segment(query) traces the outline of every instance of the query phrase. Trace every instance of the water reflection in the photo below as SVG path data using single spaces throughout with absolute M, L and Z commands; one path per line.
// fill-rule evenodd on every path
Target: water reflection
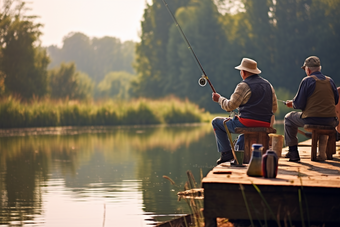
M 186 171 L 191 170 L 198 182 L 200 169 L 206 174 L 213 168 L 218 157 L 213 133 L 210 124 L 199 125 L 128 128 L 104 128 L 91 133 L 87 130 L 83 131 L 77 129 L 71 133 L 63 134 L 24 136 L 10 136 L 0 137 L 0 225 L 21 226 L 150 226 L 160 221 L 169 220 L 173 216 L 188 213 L 189 209 L 186 203 L 177 201 L 177 192 L 182 190 L 187 179 Z M 177 187 L 173 186 L 161 176 L 167 175 L 177 183 Z M 278 133 L 282 134 L 282 129 L 279 125 Z

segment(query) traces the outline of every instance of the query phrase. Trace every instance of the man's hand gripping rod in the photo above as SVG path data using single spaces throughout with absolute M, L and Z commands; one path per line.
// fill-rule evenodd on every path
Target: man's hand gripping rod
M 191 51 L 192 55 L 194 58 L 197 64 L 203 75 L 202 76 L 198 81 L 199 85 L 203 87 L 204 86 L 205 86 L 207 82 L 208 82 L 213 92 L 216 93 L 216 92 L 213 86 L 205 72 L 202 66 L 192 48 L 184 33 L 181 28 L 173 14 L 170 10 L 167 3 L 166 4 L 165 0 L 162 0 L 167 9 L 175 23 L 179 30 L 185 42 L 187 43 L 188 47 Z

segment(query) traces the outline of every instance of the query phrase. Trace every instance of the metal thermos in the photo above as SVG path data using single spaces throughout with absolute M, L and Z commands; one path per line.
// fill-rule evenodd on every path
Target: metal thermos
M 276 178 L 278 169 L 278 156 L 275 151 L 271 150 L 267 150 L 265 154 L 262 157 L 262 172 L 264 177 L 267 178 Z

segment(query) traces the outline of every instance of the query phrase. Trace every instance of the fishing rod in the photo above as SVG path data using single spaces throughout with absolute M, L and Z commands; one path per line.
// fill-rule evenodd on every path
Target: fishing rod
M 202 76 L 198 81 L 199 85 L 203 87 L 204 86 L 206 86 L 207 82 L 208 82 L 213 92 L 216 93 L 216 91 L 213 86 L 205 72 L 201 64 L 193 50 L 189 42 L 180 26 L 177 21 L 173 14 L 169 8 L 167 2 L 166 4 L 165 0 L 162 0 L 167 9 L 175 23 L 179 30 L 184 40 L 187 44 L 189 49 L 191 50 L 192 55 L 194 58 L 203 75 Z
M 277 99 L 277 100 L 281 102 L 285 105 L 287 104 L 286 101 L 281 100 Z

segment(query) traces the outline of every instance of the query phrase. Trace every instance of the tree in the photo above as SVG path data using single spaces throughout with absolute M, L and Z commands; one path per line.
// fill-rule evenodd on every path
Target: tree
M 340 1 L 318 0 L 234 0 L 191 0 L 182 2 L 172 1 L 169 6 L 185 34 L 205 71 L 218 92 L 227 97 L 232 93 L 237 83 L 241 81 L 238 71 L 233 68 L 241 62 L 243 57 L 249 57 L 255 59 L 262 71 L 261 76 L 270 81 L 276 90 L 280 90 L 280 95 L 295 93 L 301 80 L 306 75 L 300 68 L 305 58 L 311 55 L 318 55 L 322 62 L 324 74 L 332 76 L 336 82 L 337 64 L 334 63 L 339 59 L 340 41 Z M 144 13 L 142 28 L 141 42 L 136 46 L 136 54 L 135 67 L 138 77 L 132 81 L 132 89 L 134 96 L 161 97 L 172 94 L 182 98 L 187 97 L 192 101 L 211 111 L 220 111 L 219 106 L 212 102 L 209 93 L 211 92 L 209 87 L 202 88 L 197 85 L 197 81 L 201 74 L 200 70 L 188 49 L 188 44 L 184 41 L 176 26 L 161 1 L 154 1 L 152 5 L 148 5 Z
M 320 57 L 322 66 L 322 71 L 327 75 L 331 76 L 340 87 L 340 81 L 335 79 L 340 78 L 337 76 L 338 72 L 338 65 L 337 63 L 340 56 L 339 54 L 340 50 L 340 19 L 340 0 L 333 1 L 323 0 L 313 0 L 311 6 L 306 9 L 310 17 L 310 23 L 309 28 L 310 36 L 310 41 L 309 45 L 313 52 L 312 53 Z M 317 33 L 319 35 L 314 35 Z
M 67 63 L 69 64 L 62 63 L 59 68 L 56 68 L 50 71 L 50 83 L 51 97 L 57 99 L 66 99 L 64 98 L 73 99 L 83 99 L 90 98 L 93 91 L 93 83 L 91 79 L 86 74 L 82 73 L 76 71 L 76 67 L 74 63 Z
M 192 0 L 188 6 L 179 8 L 176 13 L 176 17 L 188 39 L 194 52 L 207 75 L 214 81 L 218 81 L 214 87 L 224 94 L 231 88 L 230 84 L 225 82 L 230 75 L 225 75 L 225 71 L 228 69 L 229 63 L 225 55 L 227 48 L 225 44 L 226 38 L 222 25 L 219 20 L 220 15 L 214 2 L 210 0 L 204 0 L 198 1 Z M 180 38 L 181 34 L 177 30 L 176 26 L 174 23 L 170 30 L 169 37 L 169 42 L 167 48 L 168 71 L 167 76 L 163 80 L 165 83 L 165 90 L 180 97 L 188 97 L 191 101 L 195 101 L 203 107 L 210 109 L 216 107 L 215 103 L 211 102 L 210 88 L 203 89 L 196 83 L 202 74 L 200 67 L 188 48 L 188 44 Z
M 77 33 L 71 32 L 63 39 L 63 47 L 61 51 L 63 57 L 62 62 L 73 62 L 77 65 L 76 66 L 80 71 L 88 73 L 91 75 L 95 76 L 94 73 L 93 67 L 94 58 L 94 54 L 93 50 L 91 46 L 91 40 L 89 37 L 82 33 L 76 32 Z
M 174 24 L 162 1 L 153 0 L 153 4 L 147 6 L 144 12 L 143 19 L 144 19 L 141 23 L 142 30 L 141 41 L 136 47 L 136 58 L 134 66 L 138 76 L 138 78 L 132 82 L 132 91 L 135 96 L 153 97 L 154 98 L 164 95 L 162 89 L 159 85 L 167 74 L 167 68 L 166 51 L 169 34 L 169 28 Z M 190 0 L 173 0 L 169 6 L 172 12 L 176 12 L 179 7 L 187 5 Z
M 125 71 L 130 73 L 134 73 L 132 65 L 134 57 L 134 53 L 135 43 L 132 41 L 121 42 L 120 39 L 106 36 L 101 38 L 93 38 L 91 39 L 83 33 L 76 32 L 72 32 L 65 37 L 64 37 L 62 49 L 55 46 L 49 46 L 47 49 L 52 61 L 50 68 L 56 67 L 63 62 L 74 62 L 77 67 L 77 69 L 88 74 L 97 84 L 103 79 L 106 74 L 112 71 Z
M 122 71 L 120 72 L 112 72 L 108 73 L 105 77 L 98 85 L 98 97 L 106 98 L 110 98 L 127 99 L 129 98 L 130 81 L 134 78 L 135 78 L 135 75 L 127 73 L 127 72 Z
M 305 76 L 304 72 L 300 68 L 305 58 L 313 54 L 311 43 L 313 38 L 309 32 L 310 26 L 310 21 L 308 9 L 312 1 L 308 0 L 298 0 L 300 1 L 292 0 L 280 0 L 274 5 L 275 9 L 273 12 L 275 21 L 275 30 L 276 48 L 275 59 L 276 67 L 272 74 L 277 76 L 273 82 L 273 86 L 285 86 L 292 92 L 296 91 L 301 80 Z M 288 70 L 290 75 L 291 76 L 286 76 Z M 284 63 L 284 68 L 281 63 Z
M 121 67 L 123 68 L 120 70 L 123 70 L 129 73 L 134 74 L 135 74 L 135 71 L 133 67 L 133 63 L 135 58 L 135 53 L 136 43 L 132 41 L 124 41 L 126 42 L 122 43 L 121 51 L 122 56 L 120 57 L 122 60 L 123 61 Z
M 248 0 L 244 2 L 245 12 L 244 16 L 250 26 L 247 31 L 248 33 L 245 55 L 256 60 L 263 73 L 263 76 L 268 79 L 277 79 L 270 72 L 274 71 L 273 67 L 275 64 L 274 60 L 274 56 L 276 53 L 276 42 L 274 31 L 274 27 L 273 20 L 270 15 L 272 15 L 273 4 L 272 1 L 265 0 L 251 1 Z
M 77 81 L 77 91 L 74 97 L 76 98 L 74 99 L 86 100 L 90 99 L 93 97 L 94 93 L 94 88 L 95 86 L 93 81 L 87 74 L 82 72 L 78 72 L 78 75 L 76 79 Z
M 0 67 L 4 80 L 5 89 L 7 93 L 11 93 L 19 95 L 24 98 L 31 98 L 33 95 L 42 96 L 47 93 L 47 67 L 50 62 L 45 50 L 35 45 L 39 40 L 41 24 L 34 23 L 35 16 L 24 16 L 25 6 L 25 2 L 19 2 L 14 11 L 12 9 L 14 1 L 8 0 L 4 2 L 4 7 L 0 15 L 0 42 L 1 48 Z
M 102 39 L 94 38 L 92 41 L 92 47 L 94 59 L 93 70 L 93 75 L 95 76 L 95 80 L 99 82 L 99 81 L 103 80 L 104 76 L 108 73 L 112 71 L 118 71 L 122 69 L 123 62 L 124 60 L 122 56 L 121 43 L 119 39 L 115 38 L 107 37 L 100 38 Z
M 136 69 L 138 76 L 137 80 L 133 80 L 132 87 L 135 96 L 157 97 L 164 96 L 171 94 L 182 97 L 187 97 L 206 108 L 213 106 L 210 96 L 207 92 L 209 88 L 203 89 L 197 85 L 197 81 L 202 74 L 186 43 L 181 36 L 176 25 L 163 4 L 159 1 L 154 1 L 152 5 L 147 7 L 144 14 L 144 20 L 142 23 L 142 30 L 141 43 L 137 44 L 136 55 Z M 225 71 L 229 64 L 225 54 L 226 47 L 225 45 L 226 37 L 220 19 L 220 14 L 216 6 L 212 0 L 206 0 L 200 1 L 193 0 L 189 1 L 172 1 L 169 7 L 171 11 L 175 16 L 191 45 L 202 66 L 207 74 L 218 77 L 225 75 Z M 230 85 L 226 82 L 217 83 L 217 88 L 226 89 L 219 85 L 227 83 L 228 88 Z

